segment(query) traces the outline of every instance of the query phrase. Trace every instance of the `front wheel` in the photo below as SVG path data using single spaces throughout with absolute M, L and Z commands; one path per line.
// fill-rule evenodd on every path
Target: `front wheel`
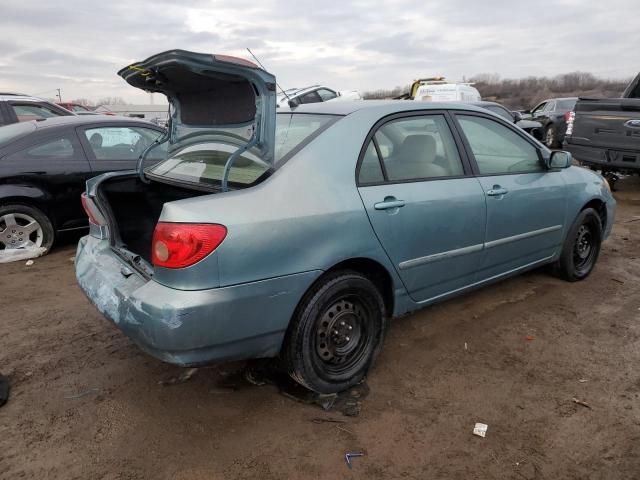
M 577 281 L 585 279 L 592 271 L 599 255 L 602 238 L 602 225 L 600 217 L 596 211 L 590 207 L 580 212 L 573 224 L 566 238 L 560 258 L 556 264 L 557 270 L 561 277 L 568 281 Z
M 371 281 L 359 273 L 351 271 L 342 271 L 328 275 L 308 292 L 297 309 L 289 329 L 282 355 L 286 369 L 294 380 L 313 391 L 325 394 L 342 391 L 358 383 L 362 380 L 381 349 L 385 332 L 387 314 L 381 293 Z

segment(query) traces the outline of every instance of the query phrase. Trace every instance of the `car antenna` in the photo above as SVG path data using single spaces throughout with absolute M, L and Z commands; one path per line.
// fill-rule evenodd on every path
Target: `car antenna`
M 246 48 L 252 57 L 253 57 L 263 70 L 267 71 L 263 64 L 260 61 L 253 53 L 248 47 Z M 292 100 L 289 96 L 276 81 L 276 85 L 281 91 L 285 97 L 289 100 Z

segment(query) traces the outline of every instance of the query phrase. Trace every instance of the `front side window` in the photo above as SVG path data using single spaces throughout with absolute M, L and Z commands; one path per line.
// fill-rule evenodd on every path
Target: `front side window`
M 92 151 L 97 160 L 137 160 L 147 147 L 153 143 L 161 134 L 161 132 L 145 128 L 137 127 L 100 127 L 85 130 L 85 135 Z M 157 160 L 166 158 L 166 144 L 161 144 L 150 151 L 146 159 Z
M 542 113 L 545 108 L 548 104 L 547 102 L 544 102 L 535 107 L 531 112 L 532 116 L 536 116 Z
M 60 113 L 41 105 L 35 104 L 10 104 L 19 122 L 34 120 L 39 120 L 52 117 L 60 116 Z
M 304 94 L 299 97 L 298 98 L 299 103 L 303 104 L 316 103 L 322 102 L 322 99 L 316 90 L 308 93 Z
M 335 92 L 328 89 L 319 89 L 318 92 L 319 96 L 321 97 L 322 101 L 327 101 L 335 98 L 338 96 Z
M 535 147 L 511 129 L 493 120 L 482 117 L 462 115 L 455 115 L 470 146 L 481 174 L 486 175 L 513 173 L 523 173 L 544 171 Z
M 385 124 L 374 134 L 374 138 L 378 145 L 386 176 L 388 182 L 459 176 L 464 174 L 463 166 L 454 140 L 444 115 L 427 115 L 396 119 Z M 376 175 L 375 173 L 364 173 L 364 161 L 360 173 L 359 182 L 367 183 L 367 176 Z M 369 146 L 364 160 L 373 154 Z M 367 164 L 372 166 L 373 162 L 369 159 Z M 368 167 L 367 171 L 373 172 L 372 167 Z

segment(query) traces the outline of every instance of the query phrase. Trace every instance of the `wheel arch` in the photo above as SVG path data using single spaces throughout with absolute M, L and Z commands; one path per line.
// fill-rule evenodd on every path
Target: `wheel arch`
M 393 278 L 389 272 L 382 264 L 375 260 L 365 257 L 354 257 L 337 263 L 327 270 L 315 282 L 321 281 L 325 275 L 341 270 L 349 270 L 357 272 L 369 279 L 379 290 L 384 300 L 387 313 L 389 317 L 393 316 L 394 306 L 395 306 Z
M 47 208 L 46 201 L 50 196 L 45 192 L 40 192 L 42 195 L 38 197 L 31 195 L 24 195 L 17 194 L 0 197 L 0 207 L 11 205 L 22 205 L 38 209 L 47 217 L 52 224 L 55 231 L 57 224 L 55 216 L 50 208 Z
M 600 217 L 601 222 L 603 230 L 606 228 L 608 219 L 607 218 L 607 207 L 605 202 L 601 199 L 597 198 L 593 198 L 586 203 L 580 210 L 581 212 L 588 208 L 592 208 L 597 212 Z

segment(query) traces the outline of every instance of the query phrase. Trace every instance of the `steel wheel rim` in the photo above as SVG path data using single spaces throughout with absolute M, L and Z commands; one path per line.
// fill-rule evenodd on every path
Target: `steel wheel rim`
M 317 324 L 314 335 L 314 343 L 313 347 L 318 364 L 322 366 L 323 370 L 332 375 L 339 375 L 347 373 L 352 369 L 360 364 L 367 351 L 369 345 L 371 341 L 370 320 L 371 313 L 364 303 L 359 300 L 356 295 L 344 295 L 333 301 L 329 307 L 325 309 Z
M 595 252 L 594 237 L 592 230 L 588 225 L 584 224 L 579 227 L 573 251 L 574 264 L 577 269 L 582 269 L 590 265 Z
M 29 215 L 22 213 L 10 213 L 0 216 L 0 250 L 19 249 L 33 249 L 41 247 L 43 243 L 44 237 L 43 229 L 36 219 Z

